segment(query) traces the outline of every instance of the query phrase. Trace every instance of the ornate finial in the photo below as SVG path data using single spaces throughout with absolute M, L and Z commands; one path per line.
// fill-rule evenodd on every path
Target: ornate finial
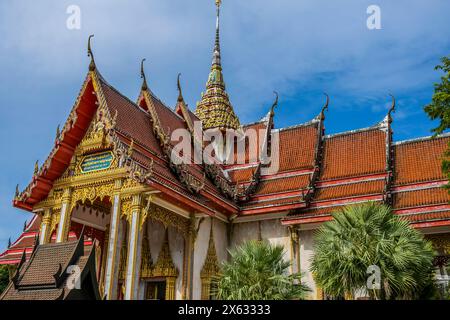
M 279 96 L 277 92 L 276 91 L 272 92 L 275 94 L 275 98 L 276 97 L 274 102 L 271 108 L 271 112 L 272 116 L 274 114 L 274 110 L 278 105 L 278 100 Z
M 128 157 L 131 158 L 133 152 L 134 146 L 134 139 L 131 139 L 131 142 L 128 149 L 127 154 Z
M 213 55 L 213 65 L 221 65 L 220 48 L 220 33 L 219 28 L 220 22 L 220 10 L 221 0 L 216 0 L 217 11 L 216 26 L 216 33 L 214 50 Z
M 15 198 L 17 199 L 18 198 L 20 193 L 19 190 L 19 184 L 16 184 L 15 193 Z
M 96 67 L 95 66 L 94 56 L 92 51 L 91 48 L 91 38 L 95 36 L 93 34 L 88 37 L 88 57 L 92 58 L 91 59 L 91 61 L 89 65 L 89 71 L 94 71 Z
M 178 96 L 178 102 L 182 102 L 184 100 L 182 95 L 182 91 L 180 83 L 180 79 L 181 73 L 178 73 L 177 80 L 177 86 L 179 95 Z
M 23 231 L 25 231 L 27 226 L 27 222 L 25 219 L 23 227 Z
M 390 108 L 388 112 L 388 115 L 389 121 L 393 121 L 392 120 L 391 114 L 394 113 L 395 113 L 396 102 L 395 98 L 392 94 L 388 94 L 390 95 L 392 99 L 392 103 Z
M 55 140 L 58 140 L 61 134 L 60 127 L 59 123 L 56 130 L 56 136 Z
M 11 239 L 10 236 L 8 240 L 8 244 L 7 248 L 9 249 L 11 246 Z
M 111 123 L 111 129 L 115 128 L 117 122 L 118 110 L 116 109 L 113 117 Z
M 141 78 L 143 79 L 142 90 L 147 90 L 148 88 L 147 81 L 146 83 L 146 78 L 144 70 L 144 61 L 147 59 L 143 58 L 141 61 Z
M 323 94 L 326 96 L 326 100 L 325 104 L 322 108 L 321 112 L 324 113 L 327 109 L 328 111 L 329 101 L 329 95 L 326 93 Z
M 39 165 L 38 160 L 36 160 L 34 168 L 34 175 L 37 175 L 39 170 Z
M 328 109 L 329 103 L 329 98 L 328 94 L 324 92 L 324 94 L 326 97 L 326 101 L 324 105 L 321 110 L 320 116 L 320 120 L 324 120 L 325 118 L 325 111 L 329 110 Z

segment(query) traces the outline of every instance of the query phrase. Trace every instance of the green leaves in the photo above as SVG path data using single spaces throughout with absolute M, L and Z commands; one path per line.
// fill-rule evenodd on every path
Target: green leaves
M 432 130 L 437 134 L 439 134 L 450 127 L 450 57 L 443 57 L 441 60 L 442 64 L 435 67 L 436 70 L 441 70 L 444 72 L 444 76 L 441 77 L 441 82 L 434 85 L 435 91 L 431 103 L 427 105 L 424 109 L 432 120 L 439 119 L 440 121 L 439 126 Z
M 265 241 L 248 241 L 230 252 L 231 258 L 230 262 L 225 262 L 222 268 L 222 273 L 217 281 L 218 285 L 218 289 L 217 294 L 219 299 L 230 300 L 271 300 L 302 299 L 309 290 L 305 285 L 300 284 L 301 274 L 288 274 L 290 263 L 284 260 L 284 250 L 282 246 L 274 246 Z
M 9 282 L 9 274 L 8 267 L 5 265 L 1 265 L 0 268 L 0 294 L 2 293 L 7 286 Z
M 417 297 L 425 286 L 429 284 L 432 267 L 433 251 L 430 243 L 424 240 L 422 235 L 417 231 L 409 226 L 408 222 L 393 214 L 389 207 L 372 203 L 366 204 L 346 207 L 340 211 L 334 213 L 332 221 L 326 223 L 317 231 L 315 239 L 315 253 L 311 262 L 311 270 L 314 275 L 316 282 L 326 293 L 336 297 L 343 297 L 347 294 L 353 294 L 358 290 L 365 289 L 368 277 L 367 268 L 372 265 L 378 266 L 381 271 L 381 290 L 366 290 L 372 298 L 410 298 Z

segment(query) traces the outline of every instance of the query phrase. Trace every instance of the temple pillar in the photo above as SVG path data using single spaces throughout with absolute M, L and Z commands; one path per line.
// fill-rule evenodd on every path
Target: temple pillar
M 116 179 L 114 193 L 112 199 L 111 217 L 107 247 L 106 256 L 107 254 L 106 262 L 104 286 L 104 293 L 108 300 L 117 299 L 117 290 L 120 254 L 119 255 L 120 245 L 120 235 L 122 231 L 121 217 L 121 212 L 120 189 L 122 185 L 122 181 Z
M 142 204 L 142 197 L 141 193 L 136 195 L 133 195 L 130 215 L 127 220 L 129 224 L 128 245 L 128 252 L 125 283 L 125 300 L 133 300 L 138 297 L 138 293 L 140 273 L 141 248 L 142 244 L 142 226 L 141 222 Z
M 193 281 L 192 282 L 193 276 L 193 271 L 194 253 L 196 233 L 196 224 L 198 220 L 193 214 L 190 219 L 189 231 L 185 239 L 184 262 L 185 266 L 184 275 L 185 280 L 184 284 L 183 299 L 189 300 L 192 299 Z
M 52 215 L 51 217 L 52 209 L 47 207 L 44 211 L 44 213 L 41 224 L 40 229 L 39 240 L 39 244 L 45 244 L 49 242 L 50 233 L 51 229 L 51 225 Z
M 63 192 L 62 199 L 62 203 L 61 207 L 60 218 L 57 231 L 56 242 L 59 243 L 67 240 L 68 235 L 70 226 L 70 218 L 71 212 L 69 212 L 71 208 L 70 209 L 71 197 L 71 190 L 70 188 L 66 188 Z
M 298 229 L 294 226 L 289 226 L 290 242 L 290 247 L 291 269 L 291 273 L 299 273 L 301 272 L 300 263 L 300 254 Z

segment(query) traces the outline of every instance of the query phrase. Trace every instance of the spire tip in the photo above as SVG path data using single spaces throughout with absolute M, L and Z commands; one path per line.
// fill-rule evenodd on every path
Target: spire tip
M 90 71 L 94 71 L 95 70 L 95 66 L 94 57 L 91 47 L 91 38 L 94 37 L 94 34 L 90 34 L 88 38 L 88 57 L 92 58 L 91 59 L 91 61 L 89 65 L 89 69 Z

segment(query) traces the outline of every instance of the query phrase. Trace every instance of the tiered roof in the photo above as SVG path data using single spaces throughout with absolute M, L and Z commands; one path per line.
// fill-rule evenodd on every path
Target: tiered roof
M 36 246 L 27 262 L 24 253 L 18 265 L 18 267 L 9 285 L 0 296 L 0 300 L 50 300 L 73 299 L 100 299 L 96 277 L 95 258 L 95 251 L 93 245 L 85 251 L 83 237 L 82 235 L 79 241 L 75 241 L 62 243 L 54 243 Z M 79 267 L 80 273 L 80 285 L 82 290 L 73 290 L 67 283 L 70 272 L 66 271 L 73 266 Z
M 396 212 L 420 227 L 450 223 L 449 195 L 442 187 L 447 180 L 441 169 L 441 160 L 450 139 L 447 135 L 398 143 L 392 143 L 391 116 L 395 102 L 384 120 L 372 127 L 331 135 L 325 135 L 325 111 L 328 106 L 328 100 L 318 116 L 306 123 L 281 129 L 275 128 L 274 119 L 278 96 L 265 118 L 257 122 L 241 126 L 229 102 L 222 76 L 218 30 L 212 69 L 207 91 L 195 114 L 189 110 L 181 92 L 180 78 L 178 78 L 178 98 L 175 108 L 169 108 L 151 91 L 141 63 L 142 87 L 136 103 L 127 98 L 105 80 L 97 70 L 89 44 L 90 63 L 89 70 L 76 102 L 47 159 L 36 171 L 29 185 L 15 196 L 14 206 L 31 211 L 36 204 L 47 197 L 56 179 L 60 178 L 67 169 L 76 149 L 96 117 L 105 122 L 108 136 L 113 138 L 116 149 L 127 155 L 126 167 L 132 177 L 160 191 L 159 196 L 192 212 L 200 212 L 210 215 L 222 214 L 226 217 L 262 217 L 269 213 L 277 214 L 285 225 L 317 223 L 331 219 L 331 212 L 348 205 L 369 201 L 391 204 Z M 252 159 L 246 147 L 244 164 L 205 164 L 179 165 L 171 157 L 175 142 L 170 139 L 172 131 L 180 128 L 189 130 L 192 141 L 199 141 L 193 126 L 197 120 L 202 120 L 203 128 L 236 128 L 248 147 L 251 143 L 245 133 L 256 129 L 264 134 L 256 136 L 258 157 Z M 32 249 L 31 239 L 37 234 L 39 222 L 37 217 L 32 224 L 8 251 L 0 256 L 0 263 L 17 263 L 20 258 L 12 251 L 26 249 L 28 257 Z M 274 158 L 270 166 L 260 161 L 261 150 L 267 147 L 274 152 L 279 151 L 279 158 Z M 235 159 L 243 155 L 235 154 Z M 216 116 L 219 111 L 223 116 Z

